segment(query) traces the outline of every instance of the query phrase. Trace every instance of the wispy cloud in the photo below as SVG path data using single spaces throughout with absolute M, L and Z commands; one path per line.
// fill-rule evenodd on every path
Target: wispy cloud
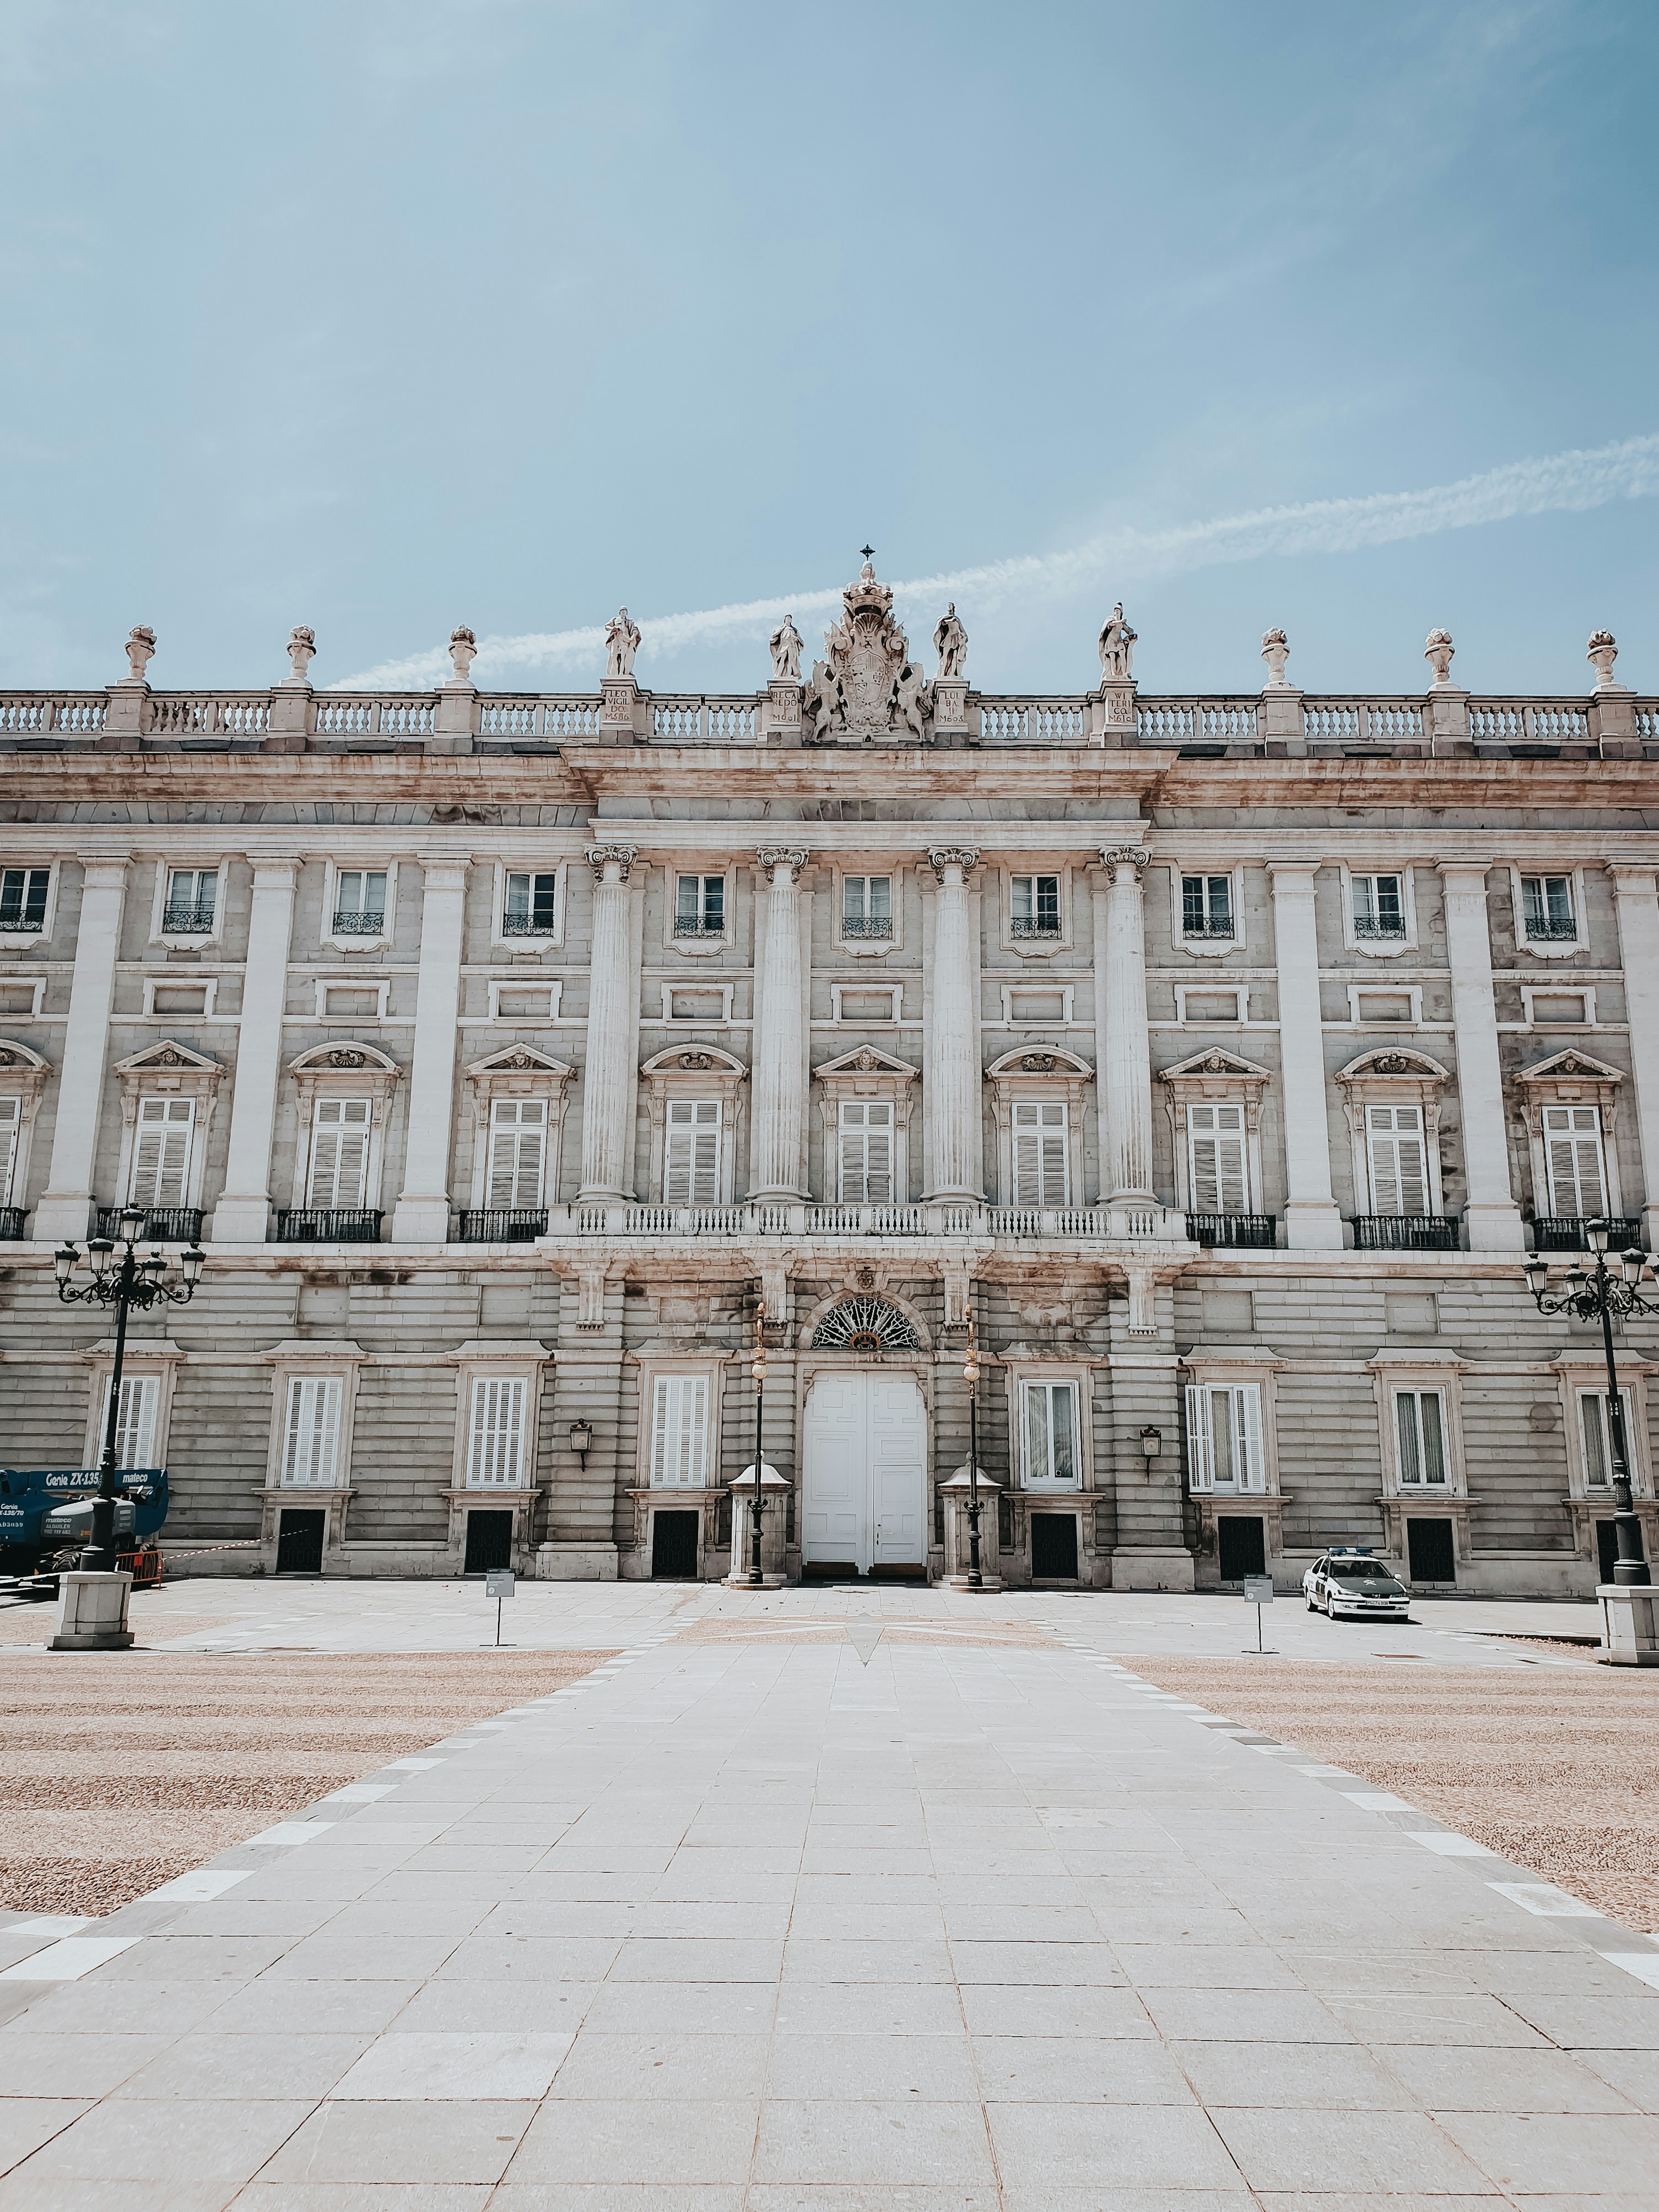
M 1064 551 L 1018 557 L 896 583 L 900 605 L 929 612 L 945 595 L 956 598 L 969 615 L 1035 597 L 1109 592 L 1118 596 L 1152 579 L 1220 563 L 1311 553 L 1335 554 L 1545 512 L 1587 510 L 1617 500 L 1659 495 L 1659 433 L 1601 447 L 1514 463 L 1447 485 L 1268 508 L 1151 531 L 1121 526 Z M 835 586 L 695 611 L 640 618 L 641 658 L 668 655 L 713 640 L 766 634 L 787 613 L 807 617 L 839 607 L 842 586 Z M 562 631 L 481 637 L 475 675 L 497 684 L 521 672 L 578 667 L 592 662 L 604 649 L 604 625 L 597 623 Z M 448 668 L 442 648 L 381 664 L 331 688 L 424 687 Z

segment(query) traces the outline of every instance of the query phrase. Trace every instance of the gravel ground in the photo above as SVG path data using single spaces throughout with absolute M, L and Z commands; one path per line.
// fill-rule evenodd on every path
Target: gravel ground
M 1144 1680 L 1184 1694 L 1398 1794 L 1637 1931 L 1659 1932 L 1659 1681 L 1652 1674 L 1583 1664 L 1518 1673 L 1432 1664 L 1389 1666 L 1261 1660 L 1151 1659 L 1140 1656 L 1121 1662 Z
M 0 1713 L 0 1906 L 37 1913 L 104 1914 L 390 1759 L 417 1753 L 460 1726 L 580 1678 L 612 1652 L 563 1652 L 341 1656 L 55 1655 L 9 1662 Z

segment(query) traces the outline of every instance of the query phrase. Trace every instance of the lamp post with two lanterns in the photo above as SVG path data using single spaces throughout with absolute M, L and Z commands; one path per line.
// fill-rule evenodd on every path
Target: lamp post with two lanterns
M 1652 1577 L 1644 1556 L 1640 1521 L 1633 1507 L 1631 1463 L 1617 1375 L 1612 1324 L 1614 1317 L 1659 1315 L 1659 1299 L 1642 1296 L 1640 1286 L 1644 1272 L 1650 1272 L 1646 1255 L 1633 1247 L 1616 1255 L 1616 1269 L 1608 1266 L 1609 1249 L 1617 1224 L 1603 1218 L 1587 1221 L 1585 1230 L 1595 1265 L 1589 1270 L 1577 1265 L 1566 1270 L 1559 1288 L 1551 1288 L 1548 1260 L 1540 1253 L 1526 1262 L 1523 1271 L 1539 1312 L 1548 1316 L 1566 1313 L 1585 1322 L 1601 1322 L 1607 1372 L 1607 1430 L 1612 1469 L 1617 1553 L 1613 1578 L 1616 1586 L 1648 1586 Z
M 981 1547 L 981 1518 L 982 1508 L 979 1496 L 977 1434 L 977 1395 L 980 1371 L 973 1315 L 970 1308 L 963 1375 L 969 1395 L 970 1440 L 969 1503 L 966 1510 L 969 1533 L 969 1555 L 967 1583 L 969 1589 L 979 1590 L 984 1589 Z
M 148 1219 L 145 1209 L 130 1204 L 123 1208 L 118 1225 L 122 1248 L 118 1259 L 115 1241 L 104 1236 L 88 1239 L 87 1259 L 92 1272 L 88 1282 L 77 1285 L 73 1274 L 82 1255 L 73 1243 L 67 1242 L 54 1253 L 58 1293 L 61 1301 L 115 1308 L 115 1344 L 90 1542 L 81 1557 L 82 1572 L 107 1573 L 116 1571 L 115 1522 L 118 1490 L 117 1445 L 128 1316 L 132 1310 L 144 1311 L 161 1304 L 188 1304 L 200 1281 L 206 1255 L 193 1243 L 180 1256 L 181 1281 L 173 1285 L 165 1282 L 168 1262 L 159 1249 L 141 1261 L 135 1248 Z

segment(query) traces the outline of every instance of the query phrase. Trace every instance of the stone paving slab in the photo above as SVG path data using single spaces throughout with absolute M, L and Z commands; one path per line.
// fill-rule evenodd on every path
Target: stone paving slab
M 851 1641 L 639 1638 L 598 1684 L 554 1693 L 282 1823 L 283 1839 L 240 1843 L 195 1882 L 98 1921 L 121 1953 L 48 1982 L 75 1932 L 0 1926 L 0 2209 L 149 2207 L 590 2212 L 1222 2212 L 1264 2204 L 1607 2205 L 1650 2201 L 1659 2148 L 1659 1945 L 1600 1917 L 1546 1917 L 1510 1895 L 1524 1869 L 1430 1846 L 1452 1833 L 1424 1813 L 1271 1753 L 1276 1746 L 1152 1692 L 1062 1621 L 1041 1640 Z M 1020 1618 L 1038 1627 L 1061 1616 L 1026 1599 Z M 584 1642 L 599 1614 L 574 1607 Z

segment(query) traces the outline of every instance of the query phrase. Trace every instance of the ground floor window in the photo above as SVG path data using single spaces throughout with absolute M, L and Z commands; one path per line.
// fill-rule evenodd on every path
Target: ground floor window
M 1207 1383 L 1189 1386 L 1186 1392 L 1189 1486 L 1194 1492 L 1264 1491 L 1267 1485 L 1260 1384 Z
M 706 1460 L 708 1394 L 708 1379 L 704 1376 L 659 1375 L 653 1385 L 651 1486 L 702 1487 Z
M 331 1486 L 336 1482 L 343 1389 L 341 1381 L 335 1377 L 293 1377 L 289 1384 L 282 1480 L 284 1486 Z
M 1024 1409 L 1025 1481 L 1031 1487 L 1073 1487 L 1077 1485 L 1079 1462 L 1078 1444 L 1077 1385 L 1070 1382 L 1024 1382 L 1020 1389 Z
M 526 1384 L 522 1377 L 479 1377 L 473 1382 L 468 1486 L 519 1486 L 520 1478 Z
M 117 1467 L 126 1470 L 155 1466 L 155 1443 L 161 1398 L 161 1377 L 154 1375 L 124 1376 L 115 1436 Z M 99 1435 L 94 1441 L 94 1460 L 101 1455 L 104 1432 L 108 1420 L 111 1384 L 106 1378 L 101 1397 Z
M 1448 1481 L 1443 1396 L 1438 1390 L 1403 1390 L 1395 1392 L 1395 1400 L 1400 1481 L 1402 1487 L 1445 1486 Z
M 1605 1392 L 1587 1390 L 1578 1393 L 1580 1428 L 1583 1446 L 1586 1490 L 1611 1490 L 1614 1465 L 1610 1431 L 1608 1401 Z M 1621 1389 L 1620 1394 L 1626 1450 L 1632 1477 L 1634 1471 L 1632 1441 L 1634 1431 L 1630 1392 Z

